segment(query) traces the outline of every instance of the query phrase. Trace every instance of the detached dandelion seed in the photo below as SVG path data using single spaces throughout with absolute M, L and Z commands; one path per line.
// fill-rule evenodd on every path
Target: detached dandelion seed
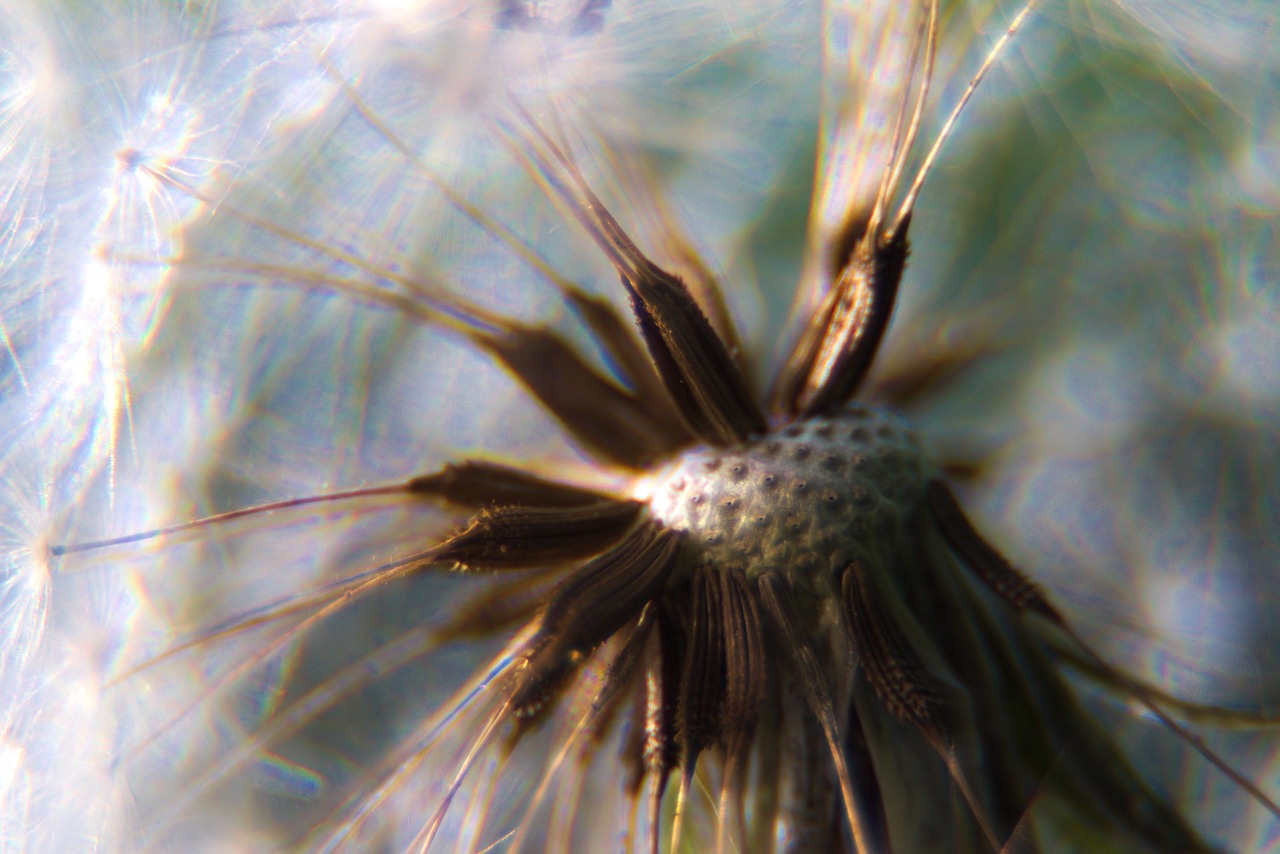
M 1063 25 L 1075 10 L 1043 0 L 1048 24 L 1015 36 L 1031 6 L 941 5 L 937 0 L 720 7 L 720 3 L 374 4 L 249 17 L 234 9 L 167 11 L 130 61 L 85 87 L 117 94 L 119 128 L 86 142 L 115 187 L 87 215 L 81 271 L 41 287 L 59 298 L 87 287 L 104 304 L 82 336 L 112 356 L 98 415 L 76 421 L 106 429 L 94 443 L 48 429 L 54 451 L 39 477 L 61 515 L 47 562 L 27 543 L 8 549 L 5 611 L 21 615 L 4 686 L 26 692 L 1 708 L 0 806 L 23 847 L 57 849 L 74 833 L 88 848 L 249 850 L 1150 851 L 1261 850 L 1280 829 L 1271 775 L 1276 763 L 1274 684 L 1220 705 L 1182 688 L 1237 688 L 1251 666 L 1229 643 L 1194 655 L 1164 643 L 1200 590 L 1176 538 L 1145 542 L 1192 506 L 1117 489 L 1115 519 L 1089 526 L 1063 509 L 1117 447 L 1139 458 L 1138 474 L 1205 438 L 1160 410 L 1191 391 L 1085 399 L 1058 466 L 1037 468 L 1038 439 L 966 449 L 961 424 L 1012 414 L 1035 423 L 1053 381 L 1029 380 L 1025 411 L 980 376 L 1010 366 L 1005 350 L 1071 383 L 1075 358 L 1124 363 L 1124 351 L 1060 351 L 1028 339 L 1053 306 L 1004 306 L 1022 293 L 929 311 L 906 278 L 909 231 L 937 295 L 953 286 L 941 273 L 1032 275 L 1055 287 L 1056 306 L 1092 291 L 1073 240 L 1010 208 L 1064 205 L 1024 175 L 1026 159 L 974 176 L 981 216 L 944 212 L 926 197 L 1012 38 L 1080 57 L 1078 73 L 1091 90 L 1130 37 L 1229 67 L 1215 46 L 1161 32 L 1140 2 L 1112 6 L 1079 37 Z M 1258 465 L 1252 492 L 1275 498 L 1272 387 L 1247 373 L 1273 341 L 1237 319 L 1254 294 L 1229 286 L 1224 241 L 1207 335 L 1191 373 L 1235 372 Z M 1190 61 L 1123 78 L 1198 117 L 1239 111 L 1245 70 L 1215 90 Z M 74 410 L 40 384 L 74 369 L 50 368 L 6 320 L 4 351 L 23 370 L 4 380 L 6 424 Z M 1128 633 L 1107 628 L 1109 591 L 1065 576 L 1091 559 L 1110 570 L 1150 548 Z M 1008 561 L 966 498 L 987 488 L 1043 544 L 1045 563 Z M 50 830 L 40 817 L 72 813 L 54 795 L 34 795 L 43 765 L 66 771 L 93 797 L 82 826 Z M 759 248 L 798 218 L 792 188 L 817 129 L 816 185 L 780 266 Z M 1231 557 L 1277 552 L 1222 543 L 1208 583 L 1224 586 L 1223 615 L 1266 575 L 1227 571 Z M 1179 217 L 1153 191 L 1153 225 L 1122 205 L 1099 231 L 1177 232 Z M 54 722 L 71 727 L 91 718 L 69 763 L 40 728 L 39 711 L 73 699 Z M 1248 502 L 1220 528 L 1223 539 L 1262 529 L 1266 512 Z M 1178 464 L 1231 473 L 1242 456 L 1204 451 Z M 240 80 L 242 97 L 205 96 L 200 75 Z M 1241 243 L 1267 245 L 1260 215 L 1241 215 Z M 1114 325 L 1116 287 L 1085 313 Z M 1086 131 L 1067 127 L 1071 158 L 1090 155 Z M 1186 200 L 1221 217 L 1239 198 Z M 918 324 L 905 334 L 890 324 L 898 301 Z M 926 248 L 951 225 L 949 263 Z M 1220 740 L 1207 727 L 1243 729 L 1245 740 Z M 11 451 L 4 472 L 35 466 Z

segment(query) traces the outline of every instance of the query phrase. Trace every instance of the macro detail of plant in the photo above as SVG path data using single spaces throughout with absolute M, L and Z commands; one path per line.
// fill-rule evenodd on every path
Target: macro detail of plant
M 1265 3 L 1042 2 L 1045 8 L 984 2 L 452 2 L 64 5 L 4 0 L 0 34 L 4 289 L 0 327 L 4 492 L 0 574 L 0 850 L 1192 852 L 1269 850 L 1280 844 L 1277 590 L 1280 391 L 1270 369 L 1280 358 L 1279 15 Z

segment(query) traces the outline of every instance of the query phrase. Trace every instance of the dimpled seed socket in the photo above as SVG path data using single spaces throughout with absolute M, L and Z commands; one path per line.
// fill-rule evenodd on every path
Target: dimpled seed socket
M 893 536 L 901 519 L 923 500 L 928 471 L 917 439 L 898 415 L 880 408 L 854 406 L 842 412 L 793 424 L 759 439 L 724 449 L 699 448 L 688 452 L 646 482 L 642 489 L 654 516 L 666 526 L 687 532 L 687 541 L 700 562 L 738 568 L 752 578 L 766 571 L 781 571 L 800 584 L 813 580 L 812 573 L 842 568 L 877 547 L 878 538 Z

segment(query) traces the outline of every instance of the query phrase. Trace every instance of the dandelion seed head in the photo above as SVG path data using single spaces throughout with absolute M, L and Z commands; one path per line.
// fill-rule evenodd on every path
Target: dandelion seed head
M 50 581 L 47 544 L 42 534 L 47 524 L 39 496 L 24 502 L 9 500 L 4 505 L 5 514 L 0 519 L 0 676 L 23 673 L 29 661 L 36 655 L 43 637 Z M 9 460 L 2 470 L 11 482 L 19 481 L 26 472 Z
M 49 126 L 56 132 L 56 103 L 63 84 L 56 63 L 56 54 L 34 9 L 20 7 L 9 11 L 0 27 L 0 173 L 4 178 L 0 196 L 0 211 L 4 211 L 6 222 L 0 235 L 0 259 L 10 262 L 15 253 L 29 244 L 38 228 L 37 214 L 44 200 L 50 152 L 57 144 Z
M 88 627 L 99 616 L 113 616 L 86 608 L 92 597 L 51 562 L 48 540 L 50 495 L 33 482 L 34 460 L 9 458 L 2 463 L 7 485 L 33 488 L 24 503 L 7 495 L 0 528 L 0 681 L 5 687 L 0 714 L 0 843 L 26 850 L 74 847 L 110 837 L 119 782 L 111 770 L 111 738 L 109 703 L 104 702 L 101 656 L 84 642 L 91 635 L 116 633 Z
M 181 254 L 181 246 L 174 241 L 176 226 L 200 204 L 194 198 L 175 189 L 168 181 L 176 176 L 199 185 L 204 182 L 217 160 L 195 163 L 187 155 L 199 136 L 199 119 L 187 104 L 176 102 L 168 92 L 140 96 L 137 120 L 120 129 L 120 147 L 113 151 L 112 175 L 99 183 L 103 186 L 102 213 L 95 232 L 98 242 L 98 254 L 107 258 L 148 259 L 172 258 Z M 118 264 L 121 273 L 127 273 L 133 294 L 158 294 L 169 265 L 162 263 Z M 143 318 L 138 325 L 148 325 Z
M 267 848 L 305 838 L 304 846 L 407 847 L 500 699 L 498 677 L 460 699 L 442 700 L 512 635 L 506 627 L 441 643 L 428 637 L 450 611 L 474 605 L 493 579 L 431 571 L 303 634 L 236 679 L 235 668 L 284 635 L 283 623 L 238 623 L 303 603 L 323 586 L 448 537 L 459 517 L 440 508 L 267 517 L 86 559 L 64 572 L 37 545 L 66 504 L 75 507 L 63 529 L 135 531 L 279 497 L 406 477 L 461 454 L 521 463 L 624 495 L 630 474 L 602 470 L 507 376 L 451 336 L 329 286 L 336 280 L 387 289 L 396 277 L 471 298 L 521 321 L 549 324 L 594 359 L 556 289 L 440 200 L 438 178 L 502 220 L 586 292 L 614 294 L 616 279 L 512 163 L 490 125 L 515 100 L 571 139 L 572 153 L 628 225 L 648 193 L 669 192 L 676 203 L 636 231 L 645 252 L 687 220 L 696 249 L 727 260 L 731 314 L 747 321 L 745 362 L 772 340 L 748 289 L 757 267 L 764 286 L 785 290 L 804 238 L 777 234 L 809 200 L 780 205 L 779 175 L 807 195 L 816 80 L 821 32 L 815 4 L 426 2 L 385 0 L 358 5 L 313 3 L 118 16 L 112 31 L 81 3 L 56 8 L 85 31 L 124 34 L 119 49 L 47 51 L 101 65 L 95 87 L 69 76 L 41 121 L 71 129 L 80 171 L 54 221 L 64 265 L 4 253 L 63 326 L 35 348 L 25 318 L 0 352 L 23 372 L 1 378 L 3 426 L 40 424 L 42 502 L 14 534 L 15 633 L 55 638 L 58 652 L 30 667 L 0 757 L 0 828 L 17 827 L 21 843 L 60 851 L 64 840 L 21 829 L 67 814 L 64 831 L 111 846 Z M 1202 496 L 1161 478 L 1161 461 L 1183 453 L 1175 442 L 1138 454 L 1164 410 L 1247 396 L 1255 428 L 1271 415 L 1267 321 L 1240 302 L 1188 336 L 1204 305 L 1161 300 L 1172 260 L 1131 312 L 1107 318 L 1143 275 L 1105 269 L 1123 243 L 1206 236 L 1211 218 L 1243 193 L 1263 212 L 1271 198 L 1253 142 L 1225 161 L 1210 147 L 1161 145 L 1160 133 L 1133 134 L 1133 151 L 1112 156 L 1108 149 L 1156 116 L 1115 99 L 1069 130 L 1077 145 L 1000 158 L 1046 178 L 1000 186 L 962 167 L 956 211 L 919 217 L 921 281 L 909 293 L 994 291 L 1041 340 L 996 364 L 995 394 L 958 386 L 968 417 L 1011 437 L 974 492 L 1006 516 L 1017 559 L 1101 621 L 1129 616 L 1164 634 L 1182 624 L 1193 637 L 1184 648 L 1140 640 L 1129 660 L 1171 685 L 1192 685 L 1184 666 L 1216 619 L 1249 617 L 1239 567 L 1255 563 L 1241 501 Z M 470 772 L 441 831 L 462 851 L 494 843 L 490 829 L 534 825 L 524 849 L 546 840 L 589 851 L 644 831 L 617 778 L 628 725 L 573 756 L 548 809 L 519 813 L 566 732 L 609 682 L 613 640 L 571 654 L 579 675 L 530 731 L 512 725 Z M 765 465 L 764 449 L 690 452 L 634 488 L 656 517 L 705 541 L 765 516 L 768 546 L 786 537 L 768 489 L 802 472 L 812 504 L 793 505 L 808 523 L 869 487 L 889 516 L 919 501 L 888 494 L 891 472 L 868 483 L 827 477 L 823 441 L 781 439 L 807 460 L 743 491 L 732 467 Z M 712 846 L 719 756 L 700 763 L 693 845 Z M 95 804 L 81 816 L 37 800 L 50 768 L 78 769 L 65 801 Z M 1165 326 L 1186 371 L 1152 369 L 1162 356 L 1118 341 Z M 1028 50 L 1050 59 L 1033 94 L 1057 110 L 1076 97 L 1054 89 L 1066 53 Z M 1211 568 L 1220 602 L 1196 615 L 1198 561 Z M 939 60 L 939 75 L 960 87 L 968 40 Z M 672 493 L 678 475 L 699 479 L 712 500 L 693 505 Z M 1244 630 L 1214 646 L 1205 666 L 1230 669 Z M 950 267 L 928 261 L 937 236 L 967 248 Z M 640 176 L 614 185 L 614 154 L 639 156 Z M 1004 199 L 981 225 L 965 192 Z M 1115 483 L 1129 454 L 1150 492 Z M 53 134 L 29 134 L 41 156 L 4 163 L 49 163 Z M 1010 229 L 1027 249 L 964 239 Z M 1234 469 L 1211 455 L 1194 467 L 1196 480 Z M 1162 767 L 1160 780 L 1190 786 L 1204 774 Z M 245 222 L 244 213 L 314 242 L 311 246 Z M 1095 217 L 1093 191 L 1129 200 Z M 130 803 L 123 834 L 104 803 Z M 703 544 L 726 565 L 742 559 L 725 545 Z M 1038 229 L 1019 225 L 1044 202 L 1048 213 Z M 1112 586 L 1074 571 L 1091 560 Z M 923 409 L 931 434 L 948 419 Z M 1075 187 L 1086 154 L 1097 168 Z M 1007 261 L 971 264 L 984 250 Z M 994 141 L 970 130 L 975 149 Z
M 646 495 L 654 517 L 670 528 L 687 532 L 694 562 L 735 568 L 753 579 L 766 572 L 781 572 L 795 584 L 834 596 L 828 586 L 843 568 L 856 561 L 880 561 L 882 550 L 891 549 L 905 518 L 917 510 L 929 473 L 916 438 L 899 418 L 887 411 L 856 407 L 837 415 L 801 422 L 739 447 L 690 450 L 659 473 L 646 478 L 636 495 Z

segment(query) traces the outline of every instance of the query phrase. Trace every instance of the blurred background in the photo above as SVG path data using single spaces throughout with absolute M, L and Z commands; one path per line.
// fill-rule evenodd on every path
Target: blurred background
M 363 653 L 468 599 L 449 579 L 425 581 L 363 605 L 233 691 L 212 690 L 262 638 L 246 631 L 135 675 L 137 664 L 236 615 L 440 536 L 451 520 L 424 509 L 284 519 L 54 561 L 47 546 L 137 532 L 263 501 L 401 479 L 464 456 L 509 461 L 616 485 L 496 368 L 457 336 L 387 307 L 385 281 L 399 274 L 493 310 L 552 325 L 596 355 L 556 290 L 444 198 L 442 184 L 501 221 L 570 280 L 623 306 L 613 273 L 519 167 L 493 119 L 511 91 L 536 115 L 562 117 L 590 180 L 641 245 L 677 267 L 690 265 L 676 235 L 723 285 L 759 387 L 766 387 L 802 264 L 821 113 L 822 10 L 816 2 L 600 2 L 557 4 L 414 2 L 140 3 L 0 0 L 0 798 L 0 849 L 61 851 L 230 844 L 251 849 L 291 838 L 383 749 L 446 696 L 501 639 L 450 647 L 342 700 L 288 745 L 245 760 L 229 783 L 192 785 L 175 806 L 167 789 L 241 743 L 258 722 Z M 1043 1 L 973 98 L 924 188 L 912 225 L 912 257 L 877 376 L 880 388 L 941 356 L 952 366 L 906 407 L 937 454 L 967 472 L 959 489 L 981 529 L 1050 593 L 1107 659 L 1184 698 L 1257 711 L 1278 704 L 1280 546 L 1280 15 L 1270 2 Z M 1154 782 L 1228 850 L 1280 850 L 1280 824 L 1122 699 L 1083 685 Z M 1017 6 L 944 2 L 938 67 L 921 137 L 927 146 Z M 1206 739 L 1264 787 L 1275 785 L 1278 734 L 1206 729 Z

